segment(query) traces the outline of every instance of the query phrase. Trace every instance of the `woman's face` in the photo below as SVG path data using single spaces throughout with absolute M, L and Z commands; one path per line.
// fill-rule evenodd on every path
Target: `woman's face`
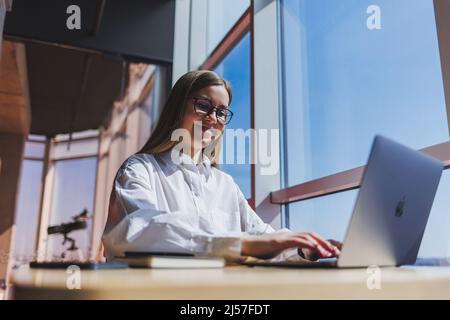
M 223 85 L 215 85 L 213 86 L 206 87 L 193 93 L 188 99 L 184 118 L 180 127 L 187 130 L 191 133 L 191 143 L 194 143 L 195 149 L 205 148 L 210 143 L 217 138 L 217 134 L 218 132 L 222 133 L 226 125 L 220 122 L 220 115 L 224 114 L 224 108 L 227 109 L 229 104 L 229 96 L 227 91 Z M 200 109 L 207 109 L 208 106 L 216 107 L 216 112 L 212 112 L 207 115 L 199 113 Z

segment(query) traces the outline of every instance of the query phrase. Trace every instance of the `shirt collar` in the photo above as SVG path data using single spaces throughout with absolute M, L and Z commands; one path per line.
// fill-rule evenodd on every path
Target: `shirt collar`
M 178 151 L 176 149 L 172 149 L 160 155 L 167 162 L 175 166 L 184 167 L 182 168 L 192 169 L 196 168 L 204 172 L 207 178 L 210 176 L 211 170 L 211 160 L 202 152 L 202 160 L 197 165 L 194 161 L 188 154 Z

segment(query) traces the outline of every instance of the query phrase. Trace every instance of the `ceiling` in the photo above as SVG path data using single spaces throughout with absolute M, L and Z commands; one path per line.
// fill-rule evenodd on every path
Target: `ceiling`
M 109 60 L 103 56 L 51 45 L 35 43 L 27 43 L 26 49 L 31 111 L 32 116 L 30 133 L 34 134 L 52 136 L 57 134 L 96 129 L 102 125 L 106 125 L 114 101 L 120 97 L 127 80 L 127 70 L 121 61 Z
M 10 41 L 24 43 L 26 47 L 27 65 L 31 111 L 31 134 L 52 136 L 57 134 L 96 129 L 103 125 L 107 125 L 114 101 L 121 98 L 127 86 L 128 70 L 125 63 L 138 62 L 171 66 L 172 63 L 175 13 L 175 1 L 171 0 L 113 0 L 43 0 L 37 1 L 15 0 L 12 10 L 7 12 L 4 24 L 4 38 Z M 69 16 L 66 11 L 73 4 L 77 5 L 82 15 L 80 28 L 73 30 L 68 28 L 66 23 Z

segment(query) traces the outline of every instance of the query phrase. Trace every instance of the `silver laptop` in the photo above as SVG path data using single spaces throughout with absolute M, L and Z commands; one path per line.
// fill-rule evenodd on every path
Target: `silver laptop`
M 336 259 L 323 259 L 313 262 L 296 260 L 292 261 L 272 262 L 260 260 L 248 263 L 255 265 L 274 265 L 298 267 L 365 267 L 373 265 L 380 266 L 396 266 L 415 263 L 427 222 L 443 169 L 443 163 L 419 151 L 414 150 L 379 135 L 374 140 L 367 165 L 363 174 L 361 185 L 344 241 L 340 256 Z

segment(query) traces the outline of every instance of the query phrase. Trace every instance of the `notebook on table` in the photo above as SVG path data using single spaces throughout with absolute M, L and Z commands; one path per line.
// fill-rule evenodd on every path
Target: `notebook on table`
M 29 263 L 30 268 L 37 269 L 66 269 L 73 266 L 76 266 L 82 270 L 93 270 L 116 269 L 126 269 L 128 265 L 124 262 L 117 261 L 105 262 L 99 262 L 89 261 L 85 262 L 77 261 L 45 261 L 43 262 L 33 261 Z

